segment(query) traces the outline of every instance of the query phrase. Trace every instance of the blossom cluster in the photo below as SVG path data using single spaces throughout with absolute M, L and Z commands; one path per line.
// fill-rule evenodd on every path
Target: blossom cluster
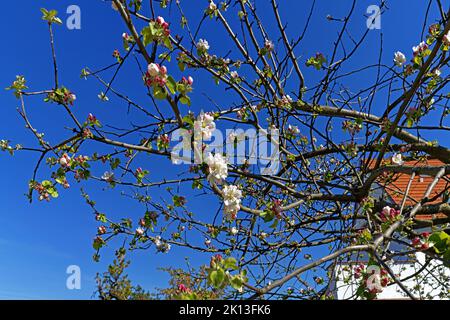
M 59 160 L 59 165 L 60 163 L 61 167 L 65 168 L 70 166 L 71 159 L 69 155 L 66 153 L 64 153 Z
M 194 130 L 197 134 L 201 134 L 202 139 L 207 140 L 211 139 L 212 135 L 216 128 L 215 121 L 214 123 L 214 118 L 211 114 L 207 113 L 201 113 L 197 118 L 197 119 L 194 123 Z
M 363 292 L 365 291 L 371 295 L 375 295 L 383 291 L 381 290 L 389 284 L 389 280 L 388 273 L 385 269 L 381 268 L 378 273 L 374 268 L 370 273 L 369 269 L 364 264 L 360 264 L 354 268 L 354 279 L 362 279 L 360 286 L 363 290 Z
M 163 86 L 166 84 L 167 80 L 167 69 L 165 66 L 161 66 L 158 64 L 154 63 L 150 63 L 148 66 L 144 79 L 147 86 L 151 86 L 156 85 Z
M 393 164 L 399 165 L 403 165 L 404 163 L 403 158 L 402 160 L 402 155 L 401 153 L 397 153 L 393 155 L 391 159 Z
M 156 22 L 163 30 L 165 36 L 169 36 L 170 34 L 169 25 L 162 16 L 158 16 L 156 20 Z
M 75 100 L 77 98 L 75 94 L 68 89 L 64 87 L 60 87 L 50 92 L 44 100 L 46 102 L 55 102 L 59 104 L 68 105 L 73 105 Z
M 430 246 L 429 240 L 430 234 L 429 232 L 423 232 L 419 235 L 421 236 L 417 236 L 412 239 L 412 244 L 415 248 L 419 248 L 422 250 L 427 250 Z
M 400 210 L 397 210 L 388 206 L 385 206 L 382 210 L 380 214 L 380 218 L 383 222 L 387 222 L 387 221 L 391 222 L 395 221 L 400 214 Z
M 428 45 L 423 41 L 418 45 L 413 47 L 412 49 L 413 51 L 413 55 L 415 56 L 423 54 L 428 48 Z
M 162 241 L 160 236 L 156 236 L 154 240 L 154 243 L 156 248 L 158 252 L 167 253 L 170 251 L 171 247 L 171 245 L 167 243 Z
M 210 48 L 210 46 L 207 40 L 201 39 L 197 42 L 196 47 L 199 54 L 203 54 L 207 52 Z
M 405 56 L 402 52 L 398 51 L 394 53 L 394 62 L 397 66 L 401 67 L 406 61 L 406 57 Z
M 228 169 L 226 159 L 219 153 L 214 154 L 216 155 L 212 155 L 210 152 L 205 160 L 205 162 L 208 166 L 208 178 L 207 176 L 208 181 L 215 183 L 221 183 L 222 181 L 223 180 L 227 178 L 228 174 Z
M 293 101 L 293 99 L 288 95 L 283 95 L 280 101 L 281 106 L 284 107 L 290 107 L 290 105 Z
M 443 38 L 443 42 L 446 46 L 450 46 L 450 30 L 448 33 L 447 31 L 447 35 L 446 33 Z
M 223 188 L 224 208 L 224 212 L 226 220 L 232 220 L 236 219 L 237 213 L 240 209 L 240 205 L 242 197 L 242 191 L 237 187 L 239 186 L 231 185 L 227 185 Z
M 289 124 L 287 129 L 287 133 L 291 136 L 295 136 L 299 134 L 300 132 L 299 128 L 296 126 L 294 126 Z

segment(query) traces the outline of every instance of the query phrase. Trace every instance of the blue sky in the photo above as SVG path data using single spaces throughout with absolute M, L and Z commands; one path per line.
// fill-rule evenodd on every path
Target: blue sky
M 111 257 L 111 249 L 104 250 L 100 264 L 93 262 L 92 239 L 95 235 L 97 225 L 80 195 L 79 187 L 74 183 L 74 187 L 62 193 L 60 198 L 50 203 L 28 203 L 25 196 L 37 155 L 23 152 L 11 157 L 6 154 L 0 155 L 2 182 L 0 189 L 0 299 L 89 299 L 93 295 L 95 274 L 104 270 Z M 101 103 L 96 96 L 103 89 L 95 82 L 82 80 L 79 76 L 81 69 L 87 66 L 94 69 L 113 63 L 111 56 L 113 50 L 121 47 L 121 35 L 126 29 L 109 4 L 100 0 L 56 1 L 21 0 L 3 2 L 0 23 L 3 37 L 0 55 L 0 89 L 9 86 L 16 74 L 24 74 L 32 90 L 51 88 L 53 81 L 47 27 L 41 20 L 40 7 L 57 9 L 65 22 L 67 7 L 73 3 L 81 7 L 81 30 L 68 30 L 65 26 L 55 27 L 56 47 L 62 83 L 77 94 L 75 112 L 82 117 L 91 111 L 105 122 L 119 124 L 122 119 L 116 110 L 118 102 L 113 99 L 108 103 Z M 383 62 L 391 64 L 393 51 L 400 50 L 409 54 L 412 46 L 419 42 L 425 0 L 397 0 L 389 2 L 389 10 L 382 17 L 381 30 L 371 31 L 362 51 L 353 61 L 352 67 L 377 62 L 381 32 L 383 34 Z M 349 10 L 350 1 L 318 1 L 311 27 L 298 53 L 302 55 L 302 63 L 317 51 L 330 53 L 330 44 L 336 35 L 336 25 L 325 20 L 327 13 L 339 18 Z M 137 252 L 132 255 L 133 263 L 129 270 L 132 280 L 148 289 L 165 286 L 167 276 L 156 268 L 163 266 L 180 265 L 190 253 L 176 249 L 167 255 L 156 255 L 152 252 Z M 33 142 L 16 110 L 18 102 L 10 92 L 0 91 L 1 116 L 0 137 L 28 146 Z M 67 134 L 59 121 L 63 116 L 59 110 L 39 100 L 31 100 L 27 107 L 38 128 L 46 128 L 46 138 L 51 140 Z M 112 195 L 100 186 L 88 183 L 85 187 L 104 210 L 118 217 L 143 208 Z M 212 86 L 209 76 L 194 75 L 196 88 L 192 98 L 194 112 L 209 108 L 205 93 L 224 105 L 231 101 L 221 90 Z M 289 24 L 288 32 L 292 37 L 302 30 L 309 8 L 310 1 L 292 1 L 280 12 Z M 224 32 L 216 22 L 208 20 L 208 28 L 202 30 L 200 36 L 208 39 L 215 53 L 225 53 L 229 49 L 221 38 Z M 115 85 L 137 99 L 144 97 L 140 79 L 131 73 L 124 73 Z M 358 1 L 351 29 L 355 36 L 361 35 L 365 30 L 365 9 L 376 1 Z M 82 273 L 82 290 L 66 290 L 66 267 L 73 264 L 80 265 Z M 156 175 L 164 176 L 166 170 L 175 170 L 165 163 L 152 160 L 145 164 Z M 186 0 L 182 2 L 192 22 L 202 16 L 198 6 L 189 6 Z M 192 201 L 193 208 L 205 208 L 205 204 L 213 206 L 214 202 L 208 199 L 207 202 Z M 367 79 L 350 79 L 349 86 L 370 79 L 370 73 Z M 311 83 L 315 75 L 308 69 L 305 74 Z M 166 11 L 161 13 L 170 21 L 170 14 Z M 265 12 L 263 1 L 259 1 L 261 11 Z M 207 1 L 194 0 L 206 7 Z M 45 169 L 40 177 L 45 178 Z M 206 263 L 205 259 L 195 263 Z

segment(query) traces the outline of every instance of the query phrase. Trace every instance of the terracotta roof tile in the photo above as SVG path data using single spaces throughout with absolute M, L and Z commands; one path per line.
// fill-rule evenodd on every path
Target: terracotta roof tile
M 392 181 L 385 188 L 386 193 L 390 196 L 395 203 L 399 205 L 402 203 L 407 186 L 411 178 L 410 174 L 399 173 L 394 176 Z M 406 201 L 406 205 L 413 205 L 422 200 L 430 183 L 434 180 L 434 177 L 422 175 L 416 175 L 413 181 Z M 442 202 L 442 194 L 444 190 L 449 189 L 450 191 L 450 176 L 446 176 L 444 179 L 440 179 L 430 195 L 430 199 L 436 196 L 438 197 L 430 203 L 437 203 Z M 441 166 L 446 164 L 436 159 L 428 159 L 424 161 L 405 161 L 404 165 L 409 166 Z M 416 217 L 421 220 L 430 220 L 432 216 L 427 216 L 424 215 Z M 378 181 L 381 186 L 384 182 Z

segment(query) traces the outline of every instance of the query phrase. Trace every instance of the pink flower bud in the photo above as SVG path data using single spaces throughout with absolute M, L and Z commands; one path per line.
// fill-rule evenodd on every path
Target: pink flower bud
M 93 114 L 92 116 L 92 113 L 89 113 L 88 117 L 88 121 L 91 123 L 97 122 L 96 121 L 97 119 L 96 118 Z
M 106 228 L 105 226 L 101 226 L 99 227 L 98 228 L 98 234 L 105 234 L 106 232 Z
M 178 291 L 185 292 L 189 291 L 189 289 L 183 284 L 179 284 L 178 289 L 180 290 Z
M 159 66 L 155 63 L 150 63 L 147 70 L 149 75 L 152 77 L 153 77 L 157 76 L 160 72 L 160 70 Z
M 414 246 L 418 246 L 421 242 L 420 238 L 419 237 L 415 237 L 414 239 L 413 237 L 412 244 Z
M 425 232 L 421 233 L 421 236 L 424 238 L 428 238 L 430 235 L 430 233 L 428 232 Z
M 71 160 L 69 156 L 65 153 L 60 159 L 59 162 L 62 167 L 67 167 L 69 165 L 70 161 Z
M 156 20 L 157 23 L 161 25 L 163 25 L 165 22 L 164 18 L 160 16 L 158 16 Z

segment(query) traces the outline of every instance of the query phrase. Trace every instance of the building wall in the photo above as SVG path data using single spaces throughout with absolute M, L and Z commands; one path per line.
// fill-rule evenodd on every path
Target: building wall
M 433 260 L 425 270 L 421 272 L 419 277 L 416 276 L 402 282 L 417 299 L 450 299 L 450 269 Z M 354 274 L 354 268 L 360 263 L 350 263 L 348 264 L 340 264 L 334 270 L 334 279 L 332 285 L 333 294 L 336 299 L 356 299 L 355 294 L 362 279 L 355 279 Z M 416 258 L 418 262 L 388 264 L 396 276 L 400 279 L 406 278 L 415 274 L 425 264 L 425 255 L 422 253 L 417 253 Z M 377 295 L 377 299 L 410 299 L 405 292 L 396 284 L 385 286 L 382 292 Z M 418 287 L 423 289 L 418 291 Z

